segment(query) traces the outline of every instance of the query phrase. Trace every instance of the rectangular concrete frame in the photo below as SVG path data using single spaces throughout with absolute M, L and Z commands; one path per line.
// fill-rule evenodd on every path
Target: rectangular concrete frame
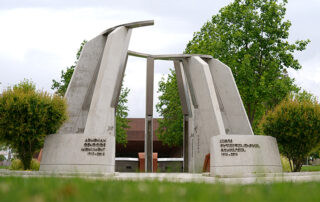
M 224 124 L 227 134 L 233 134 L 254 135 L 244 107 L 237 87 L 232 73 L 229 67 L 224 64 L 215 58 L 207 60 L 215 88 Z
M 57 134 L 48 136 L 45 141 L 43 152 L 43 156 L 40 167 L 41 171 L 70 171 L 93 172 L 114 172 L 115 160 L 115 109 L 111 105 L 114 92 L 119 84 L 116 82 L 121 82 L 123 78 L 118 78 L 123 74 L 131 32 L 131 30 L 124 27 L 118 27 L 111 32 L 108 36 L 103 51 L 103 55 L 100 63 L 97 57 L 90 58 L 87 51 L 95 48 L 87 44 L 84 49 L 75 72 L 80 72 L 75 74 L 73 80 L 82 78 L 85 74 L 80 71 L 85 71 L 93 65 L 100 65 L 98 76 L 95 83 L 89 111 L 84 129 L 84 134 L 75 134 L 74 132 L 69 134 Z M 84 140 L 89 137 L 106 138 L 106 149 L 105 156 L 92 157 L 81 151 L 81 146 L 83 148 Z M 85 101 L 85 97 L 89 97 L 87 92 L 91 88 L 83 88 L 79 90 L 80 87 L 76 86 L 70 86 L 67 93 L 67 98 L 71 91 L 79 92 L 79 98 L 80 103 L 75 108 L 71 109 L 75 112 L 80 109 Z M 94 74 L 95 70 L 89 70 L 88 77 L 85 83 L 86 85 L 94 80 Z M 77 122 L 76 118 L 82 118 L 75 115 L 68 124 L 74 127 Z M 72 102 L 67 102 L 73 104 L 78 102 L 76 95 L 72 95 Z M 65 133 L 71 130 L 61 130 Z M 102 40 L 99 35 L 97 40 Z M 96 51 L 102 51 L 101 47 Z M 80 86 L 82 86 L 81 80 L 79 80 Z
M 188 153 L 189 162 L 188 164 L 189 172 L 202 172 L 203 163 L 206 154 L 210 153 L 210 137 L 217 135 L 225 134 L 224 126 L 217 98 L 215 89 L 208 64 L 198 56 L 193 56 L 186 60 L 183 67 L 184 67 L 185 74 L 190 76 L 190 79 L 188 81 L 188 86 L 192 83 L 194 91 L 190 94 L 194 93 L 195 94 L 190 96 L 197 100 L 197 108 L 193 106 L 193 115 L 192 119 L 189 123 L 189 134 L 190 132 L 189 141 L 189 155 Z
M 241 176 L 252 173 L 282 173 L 282 167 L 278 148 L 277 143 L 275 138 L 270 136 L 246 135 L 237 135 L 233 134 L 231 135 L 223 135 L 215 136 L 211 138 L 210 165 L 210 176 L 223 176 L 227 177 L 234 176 Z M 238 148 L 243 148 L 246 150 L 243 152 L 226 152 L 222 150 L 226 148 L 232 150 Z M 249 147 L 245 147 L 245 143 L 247 145 L 254 144 L 258 144 L 260 148 Z M 225 156 L 221 154 L 226 153 L 230 154 L 233 153 L 237 153 L 237 155 L 233 155 Z

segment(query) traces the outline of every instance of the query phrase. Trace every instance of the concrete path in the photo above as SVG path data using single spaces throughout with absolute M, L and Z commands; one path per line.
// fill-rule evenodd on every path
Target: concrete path
M 114 180 L 131 180 L 135 181 L 144 180 L 156 180 L 160 181 L 181 182 L 213 183 L 241 184 L 263 183 L 282 182 L 301 182 L 320 181 L 320 172 L 311 172 L 289 173 L 280 173 L 248 175 L 244 176 L 232 177 L 228 176 L 216 177 L 210 177 L 208 173 L 197 174 L 189 173 L 112 173 L 114 174 L 106 173 L 78 173 L 58 172 L 58 173 L 39 171 L 13 171 L 5 169 L 0 169 L 0 176 L 3 177 L 15 176 L 16 177 L 77 177 L 89 179 Z

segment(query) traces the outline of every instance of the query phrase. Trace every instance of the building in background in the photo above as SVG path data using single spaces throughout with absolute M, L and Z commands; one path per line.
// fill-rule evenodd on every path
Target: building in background
M 130 127 L 127 132 L 127 138 L 128 142 L 125 148 L 123 145 L 117 144 L 116 147 L 116 157 L 133 157 L 137 158 L 139 152 L 144 152 L 144 148 L 145 126 L 145 119 L 143 118 L 128 118 Z M 158 158 L 167 158 L 172 157 L 177 158 L 182 157 L 182 147 L 170 147 L 166 145 L 163 145 L 161 141 L 157 138 L 156 131 L 159 125 L 158 123 L 158 119 L 153 119 L 153 151 L 154 153 L 158 153 Z

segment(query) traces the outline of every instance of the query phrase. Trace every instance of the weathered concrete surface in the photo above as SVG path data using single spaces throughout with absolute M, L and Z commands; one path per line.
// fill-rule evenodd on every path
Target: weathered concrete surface
M 193 101 L 193 113 L 192 119 L 189 124 L 189 134 L 190 132 L 189 141 L 189 163 L 188 167 L 190 172 L 202 172 L 203 163 L 206 154 L 210 153 L 210 138 L 216 135 L 225 134 L 225 131 L 220 111 L 215 89 L 208 64 L 201 59 L 201 58 L 197 56 L 193 56 L 186 61 L 184 65 L 184 70 L 189 77 L 188 83 L 189 87 L 192 84 L 194 91 L 193 96 L 197 103 L 197 106 L 195 106 Z
M 282 172 L 282 167 L 278 148 L 277 144 L 276 139 L 270 136 L 234 135 L 219 135 L 211 138 L 210 163 L 210 176 L 241 176 L 245 175 L 249 173 L 278 173 Z
M 225 128 L 227 134 L 254 135 L 249 121 L 242 101 L 232 73 L 229 67 L 224 64 L 218 60 L 214 59 L 209 59 L 208 63 L 215 87 L 216 93 L 218 99 L 221 112 Z
M 121 81 L 117 80 L 119 74 L 121 76 L 124 69 L 124 65 L 130 39 L 131 31 L 124 27 L 119 27 L 112 32 L 108 36 L 103 55 L 101 62 L 101 67 L 99 71 L 91 103 L 87 121 L 85 129 L 84 134 L 89 136 L 93 134 L 96 136 L 105 136 L 103 135 L 115 136 L 115 109 L 111 107 L 111 103 L 113 98 L 112 95 L 114 94 L 116 83 Z
M 99 35 L 93 39 L 87 42 L 87 43 L 84 47 L 72 77 L 65 96 L 68 104 L 68 108 L 69 120 L 60 128 L 59 132 L 60 134 L 73 133 L 83 133 L 85 126 L 89 109 L 88 106 L 84 108 L 85 102 L 90 102 L 86 105 L 90 105 L 91 102 L 92 92 L 90 97 L 90 93 L 93 89 L 87 88 L 90 86 L 94 86 L 97 76 L 95 72 L 99 71 L 100 62 L 105 45 L 106 41 L 106 37 Z
M 106 140 L 101 144 L 105 143 L 105 146 L 100 146 L 100 141 L 98 146 L 85 147 L 86 140 L 89 136 L 82 134 L 53 134 L 55 135 L 50 135 L 46 138 L 42 155 L 42 158 L 40 166 L 40 171 L 51 171 L 58 172 L 56 171 L 73 172 L 114 172 L 114 167 L 115 165 L 114 158 L 110 157 L 109 153 L 114 153 L 113 148 L 109 146 L 113 139 L 111 136 L 90 136 L 90 139 Z M 96 150 L 101 149 L 102 156 L 88 154 L 89 151 L 81 151 L 86 148 L 93 148 Z M 99 143 L 97 141 L 95 144 Z

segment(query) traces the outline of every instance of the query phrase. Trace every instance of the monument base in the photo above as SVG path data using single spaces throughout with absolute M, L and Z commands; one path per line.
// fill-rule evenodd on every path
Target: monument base
M 210 153 L 210 176 L 241 176 L 249 174 L 260 173 L 277 173 L 282 172 L 282 167 L 281 163 L 280 156 L 277 144 L 276 139 L 270 136 L 244 135 L 223 135 L 215 136 L 211 138 Z
M 86 136 L 82 133 L 78 134 L 57 134 L 49 135 L 45 140 L 40 167 L 40 171 L 61 172 L 83 172 L 110 173 L 115 171 L 115 156 L 114 141 L 115 141 L 113 136 Z

